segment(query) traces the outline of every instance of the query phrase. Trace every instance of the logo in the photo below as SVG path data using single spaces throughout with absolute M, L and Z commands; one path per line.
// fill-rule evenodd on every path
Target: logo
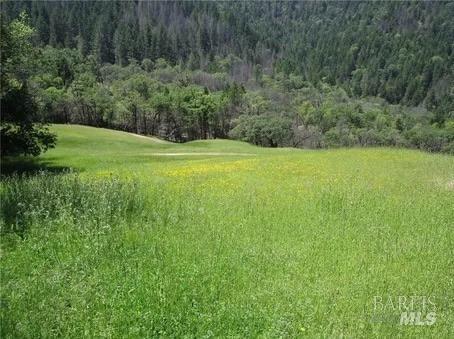
M 430 312 L 426 314 L 425 319 L 422 312 L 402 312 L 401 314 L 400 321 L 400 325 L 430 325 L 428 326 L 435 324 L 436 320 L 436 312 Z
M 418 296 L 414 295 L 410 296 L 379 296 L 373 296 L 373 309 L 371 321 L 373 322 L 398 324 L 402 326 L 431 326 L 435 324 L 437 319 L 436 309 L 437 311 L 436 300 L 435 296 Z

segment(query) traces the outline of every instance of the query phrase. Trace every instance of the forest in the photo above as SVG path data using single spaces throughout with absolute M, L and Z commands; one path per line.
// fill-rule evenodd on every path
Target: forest
M 36 154 L 55 143 L 55 138 L 37 123 L 75 123 L 159 136 L 176 142 L 212 138 L 232 138 L 263 146 L 318 148 L 346 146 L 390 146 L 418 148 L 429 151 L 454 153 L 454 21 L 454 2 L 170 2 L 16 1 L 2 3 L 2 154 Z

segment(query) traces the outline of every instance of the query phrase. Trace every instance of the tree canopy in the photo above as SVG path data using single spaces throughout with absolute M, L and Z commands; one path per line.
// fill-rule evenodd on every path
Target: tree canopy
M 1 140 L 1 156 L 24 154 L 37 155 L 42 151 L 54 145 L 55 137 L 44 126 L 36 124 L 38 120 L 37 109 L 34 96 L 30 93 L 28 80 L 34 49 L 30 40 L 34 31 L 27 23 L 26 15 L 22 15 L 8 24 L 1 20 L 1 48 L 2 56 L 1 79 L 1 122 L 0 126 Z
M 454 151 L 451 125 L 454 119 L 453 25 L 454 7 L 450 2 L 221 2 L 92 2 L 66 1 L 44 2 L 19 1 L 3 3 L 5 22 L 2 88 L 13 88 L 6 97 L 2 91 L 2 111 L 6 112 L 3 127 L 11 115 L 35 122 L 78 123 L 126 130 L 137 133 L 157 135 L 178 142 L 202 138 L 236 138 L 267 146 L 323 147 L 360 145 L 388 145 L 416 147 L 433 151 Z M 37 134 L 39 149 L 53 145 Z M 21 13 L 28 13 L 31 27 L 25 24 Z M 2 127 L 5 135 L 12 131 Z

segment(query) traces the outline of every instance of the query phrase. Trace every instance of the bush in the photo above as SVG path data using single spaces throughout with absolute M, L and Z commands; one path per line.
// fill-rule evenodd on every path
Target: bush
M 418 123 L 410 130 L 405 134 L 406 138 L 407 138 L 412 146 L 420 149 L 425 150 L 432 152 L 441 152 L 448 143 L 448 135 L 447 131 L 428 125 L 423 125 Z
M 335 147 L 342 146 L 353 146 L 358 144 L 358 137 L 354 134 L 352 130 L 345 126 L 340 126 L 329 129 L 325 134 L 325 142 L 327 146 Z
M 272 147 L 284 146 L 288 146 L 292 137 L 291 125 L 291 121 L 285 118 L 265 115 L 252 115 L 254 116 L 241 115 L 235 122 L 235 127 L 229 132 L 229 136 L 232 138 L 252 143 L 256 145 Z

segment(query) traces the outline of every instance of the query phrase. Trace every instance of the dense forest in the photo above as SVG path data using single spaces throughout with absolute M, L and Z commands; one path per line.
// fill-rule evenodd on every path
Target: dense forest
M 35 122 L 71 122 L 157 135 L 176 142 L 202 138 L 234 138 L 266 146 L 326 147 L 361 145 L 381 145 L 415 147 L 432 151 L 454 152 L 454 2 L 243 2 L 65 1 L 45 2 L 2 2 L 2 52 L 2 126 L 2 152 L 9 152 L 4 146 L 14 144 L 5 138 L 17 116 L 16 112 L 29 112 Z M 51 146 L 54 140 L 48 138 L 43 145 Z M 16 40 L 10 44 L 3 39 Z

